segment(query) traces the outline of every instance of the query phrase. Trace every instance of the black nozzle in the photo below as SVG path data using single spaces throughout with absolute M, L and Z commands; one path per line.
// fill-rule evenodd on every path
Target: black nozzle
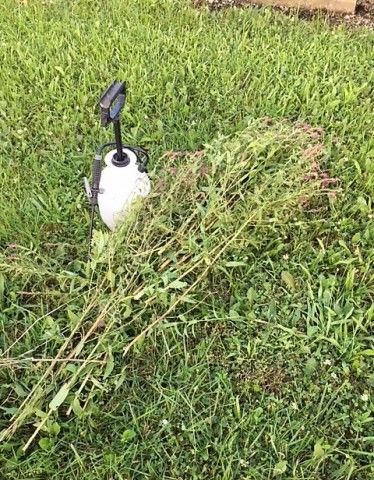
M 114 132 L 117 152 L 113 160 L 113 164 L 117 166 L 124 166 L 129 163 L 129 159 L 127 155 L 123 153 L 123 148 L 121 136 L 120 119 L 120 113 L 125 104 L 126 92 L 125 82 L 114 81 L 103 94 L 100 99 L 101 123 L 102 127 L 106 127 L 111 123 L 113 123 Z
M 101 111 L 101 126 L 106 127 L 112 122 L 119 120 L 120 113 L 125 103 L 126 94 L 126 90 L 125 83 L 123 82 L 114 81 L 102 95 L 99 102 Z

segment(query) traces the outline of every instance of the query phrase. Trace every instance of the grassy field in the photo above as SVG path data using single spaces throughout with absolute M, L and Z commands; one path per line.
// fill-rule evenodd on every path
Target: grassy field
M 212 11 L 194 9 L 183 0 L 2 1 L 0 7 L 0 261 L 0 480 L 96 480 L 161 479 L 258 480 L 275 478 L 306 480 L 372 479 L 374 474 L 373 376 L 373 216 L 372 209 L 374 144 L 373 137 L 374 34 L 364 30 L 330 29 L 322 19 L 308 23 L 264 9 Z M 92 259 L 87 261 L 88 214 L 81 178 L 89 173 L 95 146 L 111 138 L 111 132 L 100 130 L 96 106 L 99 95 L 114 78 L 127 80 L 130 93 L 123 121 L 126 141 L 150 149 L 153 192 L 114 236 L 97 222 Z

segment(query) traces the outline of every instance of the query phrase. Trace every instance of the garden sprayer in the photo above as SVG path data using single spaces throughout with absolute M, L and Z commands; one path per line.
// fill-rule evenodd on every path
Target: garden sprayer
M 148 155 L 146 151 L 139 147 L 124 145 L 121 137 L 120 114 L 125 104 L 126 96 L 126 88 L 123 82 L 114 81 L 102 95 L 99 102 L 101 114 L 101 126 L 106 127 L 113 123 L 115 141 L 103 144 L 98 148 L 92 164 L 92 181 L 90 185 L 86 177 L 84 180 L 86 192 L 91 206 L 89 240 L 91 244 L 95 209 L 98 205 L 101 218 L 110 230 L 114 230 L 129 209 L 132 201 L 139 197 L 146 197 L 150 192 L 150 182 L 147 172 Z M 106 154 L 104 158 L 105 167 L 102 169 L 102 160 L 103 152 L 110 147 L 116 147 Z

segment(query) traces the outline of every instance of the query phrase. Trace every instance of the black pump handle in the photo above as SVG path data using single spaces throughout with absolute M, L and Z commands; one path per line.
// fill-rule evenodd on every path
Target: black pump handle
M 125 103 L 126 93 L 126 87 L 124 82 L 114 81 L 103 94 L 100 99 L 99 103 L 101 112 L 101 125 L 106 128 L 110 123 L 118 120 L 121 111 Z

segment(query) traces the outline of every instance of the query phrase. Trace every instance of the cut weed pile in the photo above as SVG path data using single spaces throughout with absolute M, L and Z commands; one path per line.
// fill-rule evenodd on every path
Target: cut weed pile
M 317 21 L 306 25 L 266 11 L 209 12 L 190 8 L 189 2 L 108 2 L 104 13 L 101 2 L 82 0 L 73 4 L 29 2 L 21 5 L 9 0 L 0 9 L 1 39 L 4 55 L 0 65 L 1 187 L 0 262 L 0 479 L 270 479 L 371 479 L 373 472 L 372 275 L 373 218 L 371 209 L 373 144 L 372 139 L 372 35 L 368 32 L 331 31 Z M 86 262 L 88 218 L 80 178 L 87 173 L 94 146 L 103 142 L 92 107 L 101 91 L 115 76 L 129 80 L 131 95 L 125 119 L 131 142 L 151 147 L 153 191 L 114 235 L 97 225 L 91 261 Z

